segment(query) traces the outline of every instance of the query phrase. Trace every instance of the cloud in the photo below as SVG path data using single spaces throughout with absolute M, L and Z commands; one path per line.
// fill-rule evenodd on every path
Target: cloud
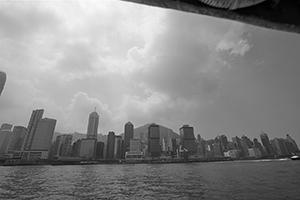
M 235 55 L 244 56 L 246 52 L 250 50 L 251 46 L 246 38 L 247 32 L 248 34 L 247 26 L 245 25 L 237 24 L 239 25 L 234 25 L 233 28 L 224 35 L 222 40 L 218 43 L 216 49 L 219 51 L 229 51 L 231 55 Z

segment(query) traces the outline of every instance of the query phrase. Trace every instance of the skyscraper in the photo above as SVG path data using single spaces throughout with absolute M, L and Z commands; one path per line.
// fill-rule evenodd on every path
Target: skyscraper
M 13 125 L 7 124 L 2 124 L 0 131 L 0 154 L 6 154 L 12 137 L 13 133 L 11 130 L 12 126 Z
M 44 111 L 43 109 L 38 109 L 33 111 L 32 112 L 31 117 L 27 127 L 27 133 L 24 140 L 22 147 L 22 150 L 30 150 L 34 136 L 35 136 L 37 126 L 40 120 L 41 119 L 42 119 Z
M 8 150 L 11 151 L 21 151 L 22 145 L 27 132 L 27 129 L 25 127 L 21 126 L 15 126 L 13 130 L 13 135 L 11 140 L 10 145 Z
M 54 156 L 56 156 L 67 157 L 71 155 L 72 147 L 71 143 L 72 141 L 72 137 L 74 137 L 70 134 L 62 134 L 62 135 L 57 135 L 54 147 Z
M 131 122 L 127 122 L 124 127 L 124 154 L 127 151 L 129 151 L 130 145 L 130 141 L 133 137 L 134 131 L 134 126 Z
M 122 153 L 123 152 L 122 149 L 122 136 L 118 136 L 120 135 L 116 136 L 115 137 L 114 152 L 114 159 L 121 159 Z
M 99 116 L 95 108 L 95 111 L 90 114 L 89 117 L 87 131 L 87 138 L 96 139 L 97 139 L 98 129 L 99 120 Z
M 191 127 L 188 125 L 184 125 L 179 129 L 180 133 L 180 140 L 181 138 L 182 149 L 184 149 L 188 150 L 189 154 L 193 154 L 197 152 L 197 145 L 195 140 L 194 131 L 193 127 Z
M 106 151 L 106 158 L 109 159 L 113 159 L 114 157 L 114 153 L 115 137 L 115 133 L 111 131 L 110 131 L 107 138 Z
M 266 151 L 268 155 L 272 155 L 274 154 L 273 151 L 272 147 L 269 140 L 267 133 L 262 132 L 260 135 L 261 140 L 263 145 L 266 149 Z
M 160 132 L 159 125 L 152 123 L 148 128 L 148 156 L 151 157 L 159 157 L 161 155 L 160 138 Z
M 34 136 L 31 143 L 30 148 L 29 150 L 48 151 L 50 150 L 52 140 L 56 124 L 56 119 L 44 118 L 40 120 L 39 120 L 38 124 L 36 128 Z

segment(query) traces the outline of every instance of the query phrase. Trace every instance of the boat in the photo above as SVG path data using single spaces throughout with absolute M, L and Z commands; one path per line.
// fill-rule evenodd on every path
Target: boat
M 300 157 L 296 155 L 295 155 L 291 157 L 291 160 L 300 160 Z

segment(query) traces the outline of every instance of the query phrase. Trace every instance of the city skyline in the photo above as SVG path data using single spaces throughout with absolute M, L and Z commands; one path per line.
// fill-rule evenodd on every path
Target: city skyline
M 207 139 L 223 134 L 230 138 L 245 135 L 251 138 L 258 138 L 262 131 L 267 133 L 270 138 L 281 137 L 288 133 L 300 144 L 300 93 L 299 89 L 300 59 L 298 55 L 300 43 L 299 35 L 266 29 L 230 21 L 116 1 L 104 1 L 100 2 L 40 2 L 1 2 L 1 57 L 0 70 L 6 72 L 6 83 L 0 97 L 0 123 L 27 126 L 29 113 L 36 108 L 44 108 L 46 116 L 57 119 L 56 131 L 62 133 L 80 132 L 85 134 L 87 127 L 87 117 L 95 106 L 100 116 L 99 133 L 106 134 L 111 130 L 117 134 L 122 133 L 124 124 L 129 120 L 136 126 L 154 122 L 170 128 L 176 132 L 184 124 L 189 124 L 194 127 L 194 132 Z M 111 19 L 99 22 L 97 19 Z

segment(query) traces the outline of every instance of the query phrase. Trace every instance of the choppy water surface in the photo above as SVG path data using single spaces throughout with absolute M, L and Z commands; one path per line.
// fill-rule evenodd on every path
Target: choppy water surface
M 247 199 L 300 199 L 300 161 L 267 161 L 263 162 L 247 161 L 239 162 L 201 163 L 173 164 L 157 164 L 119 165 L 93 165 L 71 166 L 29 166 L 7 167 L 0 167 L 0 199 L 102 199 L 231 199 L 235 199 L 240 200 Z

